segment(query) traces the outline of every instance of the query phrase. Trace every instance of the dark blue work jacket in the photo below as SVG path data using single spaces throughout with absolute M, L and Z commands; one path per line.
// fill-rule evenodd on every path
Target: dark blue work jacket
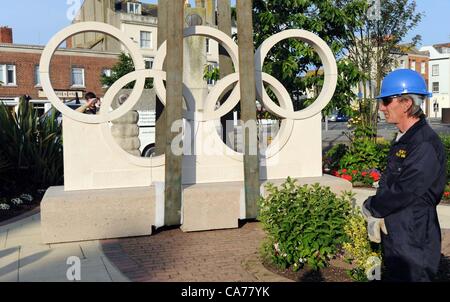
M 375 196 L 368 199 L 365 203 L 367 209 L 377 218 L 384 218 L 388 234 L 382 236 L 383 260 L 386 270 L 385 278 L 389 281 L 430 281 L 438 271 L 441 252 L 441 232 L 436 209 L 442 197 L 446 184 L 446 156 L 445 149 L 440 139 L 423 118 L 413 126 L 402 136 L 398 142 L 393 142 L 389 153 L 387 166 L 380 180 L 380 185 Z

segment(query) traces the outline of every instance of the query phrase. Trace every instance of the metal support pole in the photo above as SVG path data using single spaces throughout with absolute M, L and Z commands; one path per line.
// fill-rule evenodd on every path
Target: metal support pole
M 252 12 L 252 0 L 237 0 L 237 15 L 238 31 L 239 53 L 239 67 L 242 117 L 244 141 L 244 165 L 245 185 L 246 207 L 246 217 L 249 219 L 258 217 L 258 201 L 260 193 L 259 167 L 256 116 L 256 88 L 255 73 Z M 250 129 L 246 127 L 247 123 L 254 123 L 254 134 Z
M 172 150 L 172 143 L 180 134 L 182 130 L 177 127 L 182 125 L 182 104 L 183 100 L 182 93 L 183 67 L 183 53 L 184 1 L 182 0 L 171 0 L 167 2 L 167 16 L 171 17 L 170 26 L 167 27 L 167 59 L 166 63 L 167 69 L 167 82 L 166 123 L 166 132 L 165 155 L 166 160 L 165 167 L 165 226 L 177 225 L 181 224 L 182 177 L 182 154 L 176 154 L 176 150 Z M 174 127 L 176 132 L 172 132 Z
M 231 25 L 231 11 L 230 0 L 218 0 L 217 6 L 218 16 L 218 29 L 226 34 L 231 37 L 232 36 Z M 220 78 L 222 79 L 228 75 L 233 73 L 233 64 L 231 58 L 223 46 L 219 44 L 219 64 Z M 229 130 L 230 125 L 226 123 L 234 119 L 234 113 L 235 112 L 231 111 L 225 115 L 221 117 L 222 133 L 222 139 L 226 144 L 234 132 L 234 128 Z M 225 94 L 221 103 L 229 97 L 230 93 Z M 229 147 L 234 147 L 234 142 L 233 144 Z
M 165 150 L 165 143 L 166 121 L 166 111 L 164 110 L 164 106 L 161 102 L 157 96 L 156 98 L 156 116 L 155 139 L 155 155 L 160 155 L 164 154 Z M 167 22 L 168 18 L 167 13 L 167 4 L 169 0 L 158 0 L 158 26 L 157 47 L 159 48 L 163 42 L 167 40 L 167 28 L 168 24 Z

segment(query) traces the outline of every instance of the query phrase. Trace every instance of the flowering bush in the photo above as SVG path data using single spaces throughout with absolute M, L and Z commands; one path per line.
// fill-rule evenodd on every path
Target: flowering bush
M 10 206 L 8 204 L 4 203 L 0 203 L 0 210 L 9 210 L 10 208 Z
M 24 201 L 31 202 L 33 201 L 33 197 L 29 194 L 22 194 L 21 196 L 20 194 L 20 199 Z
M 347 239 L 343 245 L 343 249 L 347 260 L 348 261 L 355 265 L 355 268 L 349 271 L 350 276 L 357 281 L 367 281 L 367 271 L 371 269 L 369 258 L 376 257 L 381 260 L 381 252 L 380 245 L 371 244 L 368 237 L 366 223 L 364 218 L 359 210 L 354 210 L 350 216 L 347 223 L 344 228 Z
M 444 193 L 442 198 L 444 198 L 442 199 L 446 201 L 450 200 L 450 184 L 449 182 L 446 186 Z
M 350 212 L 350 204 L 354 194 L 346 192 L 338 198 L 328 187 L 322 187 L 318 184 L 310 186 L 301 186 L 295 183 L 295 180 L 289 179 L 279 188 L 271 184 L 267 184 L 268 197 L 260 199 L 260 214 L 259 218 L 267 234 L 267 238 L 263 246 L 263 257 L 278 266 L 285 269 L 291 266 L 295 272 L 300 269 L 306 264 L 313 269 L 317 269 L 325 267 L 344 241 L 345 237 L 344 226 L 347 221 L 347 217 Z
M 18 198 L 13 198 L 15 199 L 11 199 L 11 202 L 12 204 L 17 206 L 18 205 L 24 204 L 23 203 L 22 199 Z
M 345 169 L 340 170 L 332 172 L 332 175 L 345 179 L 351 182 L 355 186 L 368 186 L 372 187 L 380 180 L 381 174 L 378 170 L 374 169 L 361 171 L 355 170 Z

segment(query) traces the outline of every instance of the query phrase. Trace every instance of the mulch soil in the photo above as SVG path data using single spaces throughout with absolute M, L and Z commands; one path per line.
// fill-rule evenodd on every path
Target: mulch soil
M 267 263 L 263 263 L 266 268 L 272 272 L 294 281 L 299 282 L 354 282 L 349 276 L 345 268 L 345 264 L 340 261 L 336 266 L 330 265 L 330 266 L 319 271 L 314 271 L 311 269 L 306 268 L 295 272 L 291 269 L 281 270 L 272 265 Z M 442 252 L 440 266 L 438 273 L 434 281 L 437 282 L 450 282 L 450 230 L 442 230 Z
M 0 210 L 0 226 L 6 223 L 10 220 L 15 220 L 15 218 L 26 217 L 28 213 L 32 214 L 36 212 L 40 206 L 41 201 L 43 197 L 44 192 L 40 193 L 36 192 L 32 194 L 34 200 L 30 202 L 23 200 L 23 203 L 20 205 L 15 205 L 8 203 L 10 206 L 10 210 Z M 9 196 L 3 196 L 0 193 L 0 202 L 4 202 L 1 197 L 5 197 L 6 200 L 10 200 L 14 197 L 20 196 L 20 194 L 9 194 Z
M 24 204 L 19 206 L 13 207 L 6 211 L 2 210 L 0 210 L 0 225 L 9 220 L 11 220 L 18 217 L 22 217 L 28 213 L 35 212 L 34 210 L 40 207 L 40 200 L 39 202 L 35 202 L 28 204 Z

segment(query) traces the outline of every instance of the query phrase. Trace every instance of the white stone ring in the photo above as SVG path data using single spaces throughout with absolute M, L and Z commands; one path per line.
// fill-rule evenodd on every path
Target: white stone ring
M 41 84 L 45 93 L 55 108 L 59 110 L 63 115 L 80 122 L 91 124 L 99 124 L 114 120 L 124 115 L 129 111 L 137 104 L 145 86 L 145 77 L 137 78 L 135 86 L 129 98 L 125 104 L 110 112 L 103 111 L 96 115 L 89 115 L 81 113 L 71 109 L 62 102 L 56 94 L 51 84 L 50 75 L 50 65 L 51 59 L 57 48 L 62 43 L 68 38 L 76 34 L 86 32 L 98 32 L 110 35 L 122 42 L 129 52 L 134 63 L 135 71 L 145 70 L 145 65 L 144 60 L 139 49 L 136 45 L 127 35 L 111 25 L 99 22 L 82 22 L 71 25 L 57 33 L 50 41 L 44 49 L 40 62 L 40 68 Z M 106 103 L 112 104 L 112 100 L 106 100 Z
M 304 30 L 293 29 L 281 32 L 272 36 L 263 42 L 256 52 L 255 57 L 257 92 L 258 96 L 262 101 L 266 109 L 273 114 L 283 118 L 298 120 L 308 119 L 318 114 L 324 109 L 331 99 L 336 89 L 338 73 L 336 61 L 332 52 L 328 46 L 321 38 L 314 34 Z M 322 90 L 316 101 L 310 106 L 303 110 L 296 112 L 290 109 L 281 107 L 275 104 L 271 99 L 264 88 L 263 83 L 263 74 L 262 70 L 265 58 L 272 47 L 279 42 L 290 38 L 296 38 L 311 45 L 319 55 L 323 63 L 325 78 Z M 289 103 L 293 103 L 289 95 Z

